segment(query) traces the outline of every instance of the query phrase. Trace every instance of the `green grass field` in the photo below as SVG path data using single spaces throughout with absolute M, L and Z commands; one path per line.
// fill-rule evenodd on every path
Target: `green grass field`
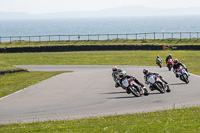
M 163 66 L 165 66 L 165 59 L 167 55 L 172 54 L 173 58 L 177 58 L 181 62 L 186 65 L 189 71 L 189 72 L 200 75 L 200 52 L 198 51 L 144 51 L 136 51 L 132 50 L 134 51 L 98 51 L 76 52 L 66 52 L 34 53 L 6 53 L 0 54 L 0 59 L 1 61 L 11 65 L 128 65 L 149 66 L 156 66 L 155 59 L 157 55 L 161 55 L 160 56 L 163 60 Z
M 21 124 L 20 123 L 16 124 L 8 124 L 4 125 L 0 124 L 0 133 L 13 133 L 18 132 L 16 133 L 35 132 L 48 133 L 52 132 L 52 133 L 56 132 L 77 133 L 200 133 L 200 107 L 198 106 L 196 107 L 188 107 L 181 109 L 174 109 L 154 112 L 129 114 L 123 115 L 109 116 L 94 118 L 88 118 L 77 120 L 54 121 L 40 122 L 29 123 Z
M 101 117 L 76 120 L 57 121 L 39 122 L 21 124 L 21 123 L 16 124 L 12 123 L 8 124 L 0 124 L 0 132 L 4 133 L 19 132 L 86 132 L 84 133 L 93 132 L 119 133 L 130 132 L 169 132 L 178 133 L 176 132 L 196 133 L 200 132 L 200 107 L 199 106 L 195 107 L 188 107 L 181 109 L 176 109 L 161 111 L 145 113 L 128 114 L 124 115 L 110 116 Z M 128 65 L 151 66 L 156 66 L 155 61 L 156 56 L 159 55 L 163 58 L 163 65 L 165 59 L 167 55 L 172 54 L 173 58 L 177 58 L 188 67 L 189 72 L 191 72 L 200 75 L 200 51 L 88 51 L 86 52 L 63 52 L 41 53 L 6 53 L 0 54 L 0 61 L 1 59 L 0 68 L 1 70 L 14 69 L 12 65 Z M 18 88 L 18 90 L 24 88 L 42 80 L 63 72 L 19 72 L 21 73 L 8 74 L 0 76 L 0 90 L 1 96 L 9 94 L 16 90 L 11 89 L 14 88 Z M 26 79 L 26 82 L 23 81 Z

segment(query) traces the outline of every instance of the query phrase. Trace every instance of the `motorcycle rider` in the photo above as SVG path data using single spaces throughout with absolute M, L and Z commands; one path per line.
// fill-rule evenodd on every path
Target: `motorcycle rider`
M 177 69 L 181 69 L 180 68 L 181 65 L 188 73 L 186 66 L 180 62 L 179 63 L 178 59 L 176 59 L 172 62 L 174 62 L 173 67 L 173 72 L 175 73 L 177 78 L 180 76 L 177 74 Z
M 156 64 L 160 63 L 158 62 L 163 60 L 162 59 L 159 55 L 158 55 L 157 54 L 156 60 Z
M 118 76 L 119 76 L 119 80 L 120 86 L 122 84 L 122 80 L 125 78 L 130 79 L 132 80 L 144 89 L 145 93 L 145 95 L 148 95 L 148 92 L 146 88 L 142 83 L 137 80 L 139 79 L 137 79 L 133 76 L 128 75 L 124 72 L 120 72 Z M 131 93 L 127 90 L 126 90 L 129 95 Z M 141 91 L 139 90 L 138 90 L 139 92 Z
M 148 81 L 149 76 L 155 75 L 156 77 L 161 78 L 159 79 L 167 85 L 167 92 L 170 92 L 171 90 L 169 87 L 168 82 L 167 84 L 167 80 L 166 82 L 162 77 L 162 76 L 157 73 L 151 72 L 147 70 L 149 69 L 143 69 L 143 71 L 145 82 L 148 86 L 149 82 Z M 150 83 L 149 89 L 152 91 L 153 91 L 153 88 Z
M 122 72 L 126 73 L 127 72 L 121 69 L 118 69 L 117 66 L 113 66 L 112 69 L 113 72 L 112 73 L 113 80 L 115 81 L 115 86 L 116 88 L 120 86 L 121 86 L 121 84 L 118 78 L 119 74 Z
M 166 58 L 166 63 L 167 65 L 167 61 L 170 59 L 174 60 L 172 58 L 172 54 L 169 54 Z
M 112 69 L 113 72 L 112 73 L 113 80 L 115 81 L 115 86 L 116 88 L 121 86 L 122 82 L 122 81 L 125 77 L 130 78 L 131 78 L 139 85 L 140 85 L 145 91 L 146 87 L 144 87 L 144 85 L 135 78 L 135 77 L 127 75 L 126 71 L 122 70 L 123 69 L 118 69 L 117 66 L 113 66 Z M 127 93 L 129 93 L 128 91 Z

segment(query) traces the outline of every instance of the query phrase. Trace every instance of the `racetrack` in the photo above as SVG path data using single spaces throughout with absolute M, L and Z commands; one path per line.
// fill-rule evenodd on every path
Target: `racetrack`
M 0 98 L 0 123 L 21 122 L 30 122 L 50 120 L 77 119 L 87 117 L 119 114 L 141 112 L 161 110 L 177 107 L 191 106 L 200 104 L 200 88 L 198 84 L 200 81 L 200 77 L 192 74 L 189 78 L 190 82 L 189 84 L 185 84 L 179 79 L 175 77 L 174 73 L 169 71 L 166 67 L 161 68 L 157 67 L 127 66 L 117 66 L 123 69 L 130 75 L 134 75 L 140 81 L 144 84 L 142 69 L 147 68 L 151 71 L 157 72 L 163 76 L 169 83 L 172 91 L 169 93 L 162 94 L 157 91 L 151 91 L 149 96 L 136 97 L 131 94 L 127 94 L 122 88 L 114 88 L 114 82 L 111 75 L 112 71 L 112 66 L 78 66 L 68 65 L 56 66 L 50 65 L 52 66 L 16 66 L 22 68 L 26 68 L 31 71 L 73 71 L 75 72 L 61 74 L 48 79 L 17 92 L 2 98 Z

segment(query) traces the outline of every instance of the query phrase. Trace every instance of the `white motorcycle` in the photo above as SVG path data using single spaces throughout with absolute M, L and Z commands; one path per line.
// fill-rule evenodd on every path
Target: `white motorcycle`
M 180 77 L 180 81 L 181 80 L 187 84 L 189 83 L 189 75 L 187 71 L 183 68 L 178 69 L 175 71 L 177 71 L 176 74 Z
M 144 95 L 148 95 L 148 94 L 147 90 L 144 89 L 136 83 L 135 82 L 132 78 L 128 78 L 126 76 L 123 80 L 122 78 L 122 88 L 131 93 L 137 97 L 139 97 L 144 94 Z
M 163 82 L 161 80 L 158 76 L 152 75 L 148 77 L 146 84 L 150 84 L 152 86 L 152 90 L 157 90 L 161 93 L 165 93 L 167 89 L 168 90 L 171 90 L 167 88 L 170 86 L 168 86 Z

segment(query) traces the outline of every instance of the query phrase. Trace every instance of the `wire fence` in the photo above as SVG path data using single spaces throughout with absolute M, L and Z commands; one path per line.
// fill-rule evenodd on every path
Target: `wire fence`
M 44 41 L 72 41 L 95 40 L 100 41 L 98 40 L 102 40 L 121 39 L 131 39 L 135 40 L 144 39 L 144 40 L 149 39 L 186 39 L 184 38 L 190 39 L 194 38 L 199 39 L 199 36 L 200 32 L 152 32 L 150 33 L 142 33 L 124 34 L 94 34 L 70 35 L 47 35 L 29 36 L 0 36 L 0 44 L 3 42 L 7 42 L 12 43 L 12 41 L 19 41 L 20 43 L 23 41 L 29 41 L 27 42 L 35 41 L 39 42 Z

